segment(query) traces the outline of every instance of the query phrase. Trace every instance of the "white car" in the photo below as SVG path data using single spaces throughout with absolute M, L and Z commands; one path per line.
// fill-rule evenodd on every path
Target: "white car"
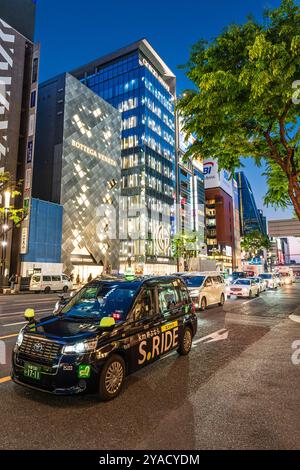
M 280 286 L 280 282 L 276 275 L 272 273 L 263 273 L 265 274 L 260 274 L 259 277 L 265 281 L 268 289 L 276 289 Z
M 256 282 L 251 278 L 241 278 L 243 279 L 238 279 L 232 284 L 231 285 L 229 289 L 229 297 L 233 296 L 251 298 L 255 296 L 258 297 L 260 293 L 260 287 L 258 283 Z
M 225 290 L 225 285 L 224 280 L 222 276 L 216 273 L 210 273 L 207 272 L 203 273 L 189 273 L 182 275 L 182 278 L 185 282 L 188 288 L 191 298 L 195 305 L 195 307 L 203 311 L 205 310 L 207 306 L 219 304 L 220 306 L 224 305 L 226 299 Z
M 64 274 L 60 275 L 47 275 L 38 273 L 31 276 L 29 291 L 50 293 L 52 291 L 62 291 L 66 293 L 74 287 L 68 276 Z
M 263 292 L 267 290 L 267 284 L 265 280 L 259 277 L 253 277 L 252 279 L 256 282 L 257 282 L 260 288 L 260 292 Z

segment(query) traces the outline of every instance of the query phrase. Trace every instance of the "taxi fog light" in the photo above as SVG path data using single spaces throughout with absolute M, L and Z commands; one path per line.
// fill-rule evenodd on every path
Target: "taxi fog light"
M 68 345 L 64 346 L 63 351 L 64 354 L 82 354 L 86 352 L 91 352 L 95 350 L 97 345 L 97 340 L 90 340 L 92 341 L 87 341 L 75 343 L 76 344 Z

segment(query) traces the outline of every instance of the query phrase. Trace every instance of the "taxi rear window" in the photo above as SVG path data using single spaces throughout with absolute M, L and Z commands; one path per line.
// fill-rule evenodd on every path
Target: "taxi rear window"
M 89 317 L 101 318 L 107 316 L 113 316 L 118 321 L 125 320 L 133 303 L 136 292 L 136 290 L 121 286 L 112 284 L 106 284 L 102 285 L 97 285 L 87 286 L 79 291 L 62 310 L 62 314 L 68 314 L 68 316 L 84 318 L 84 317 L 91 318 Z

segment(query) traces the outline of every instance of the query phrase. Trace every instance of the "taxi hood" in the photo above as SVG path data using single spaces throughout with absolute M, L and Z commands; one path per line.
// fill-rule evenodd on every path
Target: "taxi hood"
M 83 339 L 94 335 L 99 332 L 99 325 L 94 322 L 88 322 L 83 320 L 77 319 L 75 320 L 62 317 L 55 317 L 51 316 L 44 319 L 36 324 L 34 330 L 30 329 L 38 334 L 44 335 L 50 339 L 55 339 L 53 338 L 64 340 L 62 339 L 71 340 L 73 336 L 77 340 L 82 338 Z

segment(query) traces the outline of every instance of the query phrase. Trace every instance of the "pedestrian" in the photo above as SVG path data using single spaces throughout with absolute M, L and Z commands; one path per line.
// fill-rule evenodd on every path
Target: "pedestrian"
M 15 274 L 12 274 L 9 279 L 10 286 L 11 290 L 14 290 L 14 287 L 16 283 L 16 279 L 17 279 Z

